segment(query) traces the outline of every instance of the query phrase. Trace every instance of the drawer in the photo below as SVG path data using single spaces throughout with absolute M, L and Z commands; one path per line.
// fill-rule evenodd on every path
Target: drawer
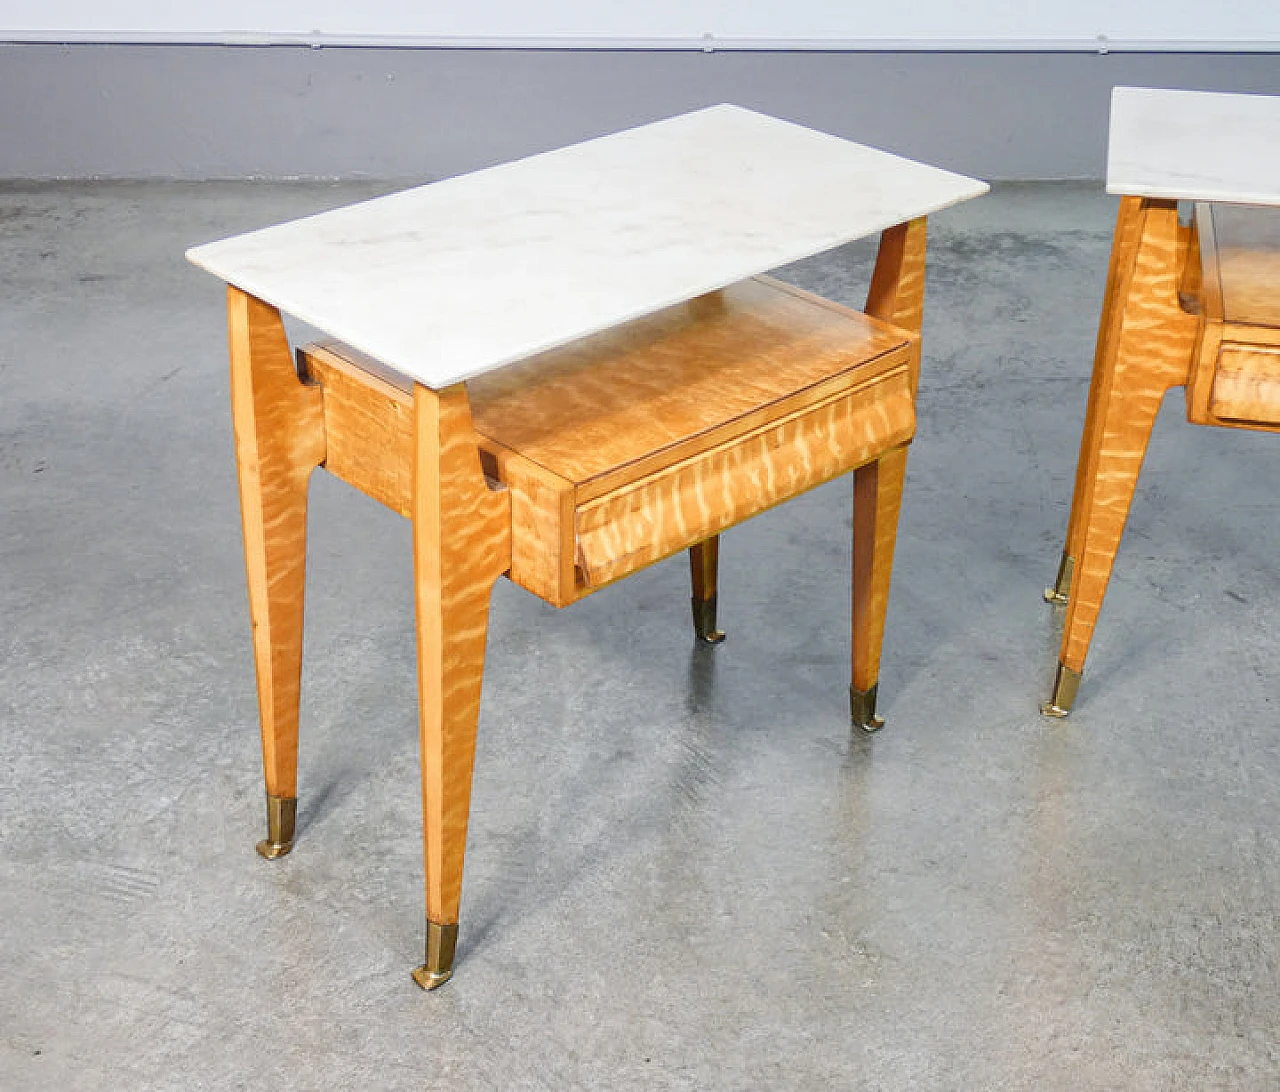
M 877 377 L 847 394 L 796 413 L 576 507 L 575 516 L 577 582 L 590 590 L 608 584 L 851 470 L 910 440 L 915 422 L 909 371 L 905 366 Z
M 558 607 L 568 603 L 909 442 L 915 429 L 913 373 L 918 359 L 918 336 L 768 278 L 755 278 L 478 378 L 467 384 L 480 460 L 488 477 L 506 486 L 511 500 L 511 580 Z M 414 444 L 412 384 L 339 342 L 324 342 L 302 350 L 304 368 L 323 389 L 327 450 L 324 465 L 337 476 L 405 516 L 411 512 Z
M 1209 409 L 1214 416 L 1225 420 L 1280 426 L 1280 345 L 1265 345 L 1223 341 L 1214 374 Z
M 755 278 L 468 382 L 478 441 L 487 474 L 508 486 L 512 503 L 512 580 L 558 607 L 868 461 L 911 438 L 914 427 L 912 372 L 918 356 L 918 337 L 893 326 L 767 278 Z

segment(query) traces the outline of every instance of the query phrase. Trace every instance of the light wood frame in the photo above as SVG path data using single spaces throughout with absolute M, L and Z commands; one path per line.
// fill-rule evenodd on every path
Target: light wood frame
M 278 310 L 232 286 L 228 291 L 231 391 L 268 804 L 296 801 L 308 477 L 320 465 L 413 522 L 428 958 L 442 931 L 457 929 L 491 586 L 504 573 L 558 607 L 675 551 L 690 550 L 696 618 L 698 601 L 715 600 L 720 530 L 847 470 L 854 470 L 852 688 L 870 695 L 873 715 L 899 509 L 912 434 L 924 297 L 925 220 L 902 224 L 883 233 L 866 308 L 869 318 L 786 286 L 771 287 L 803 305 L 877 325 L 875 357 L 765 414 L 745 415 L 729 432 L 712 433 L 674 467 L 643 466 L 628 478 L 597 484 L 583 500 L 566 491 L 563 482 L 537 464 L 477 431 L 466 383 L 436 392 L 379 367 L 333 342 L 307 347 L 295 364 Z M 696 506 L 713 514 L 702 524 L 682 517 L 638 554 L 588 556 L 562 542 L 566 527 L 588 535 L 601 506 L 655 483 L 653 498 L 734 480 L 735 458 L 767 460 L 769 472 L 712 502 L 700 495 Z M 448 979 L 453 934 L 431 984 Z M 271 830 L 278 856 L 292 847 L 292 811 L 285 839 Z
M 1260 396 L 1258 373 L 1280 362 L 1280 330 L 1225 323 L 1202 279 L 1200 221 L 1180 225 L 1176 201 L 1124 196 L 1118 211 L 1063 559 L 1056 585 L 1046 596 L 1067 606 L 1052 697 L 1041 706 L 1046 715 L 1063 716 L 1072 708 L 1156 417 L 1165 396 L 1173 387 L 1186 387 L 1187 416 L 1190 423 L 1280 432 L 1280 399 Z M 1230 406 L 1235 416 L 1223 416 L 1222 406 Z M 1267 390 L 1280 391 L 1280 382 Z

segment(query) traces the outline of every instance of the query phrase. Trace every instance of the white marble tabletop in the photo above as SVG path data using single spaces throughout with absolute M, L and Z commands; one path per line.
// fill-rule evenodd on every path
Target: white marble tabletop
M 1280 97 L 1272 96 L 1118 87 L 1113 89 L 1106 189 L 1112 194 L 1184 200 L 1280 206 Z
M 189 250 L 190 261 L 431 388 L 436 389 L 981 194 L 987 184 L 734 106 L 722 105 Z

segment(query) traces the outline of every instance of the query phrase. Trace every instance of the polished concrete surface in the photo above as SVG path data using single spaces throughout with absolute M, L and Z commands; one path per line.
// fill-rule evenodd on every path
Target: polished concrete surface
M 410 982 L 423 934 L 409 525 L 321 473 L 314 480 L 299 836 L 293 855 L 270 864 L 253 853 L 264 816 L 227 392 L 221 286 L 181 261 L 184 246 L 373 193 L 376 186 L 122 184 L 0 187 L 0 1089 L 23 1089 L 1275 1089 L 1280 1083 L 1280 718 L 1275 697 L 1280 668 L 1280 437 L 1188 427 L 1176 393 L 1160 419 L 1075 712 L 1066 722 L 1040 719 L 1061 618 L 1040 599 L 1061 551 L 1114 208 L 1095 185 L 1013 186 L 935 219 L 919 432 L 911 456 L 880 688 L 883 733 L 851 734 L 847 720 L 850 485 L 838 481 L 726 535 L 722 553 L 722 647 L 694 647 L 688 615 L 687 565 L 678 557 L 560 613 L 502 581 L 494 597 L 457 976 L 432 995 Z M 857 303 L 868 251 L 863 245 L 783 271 L 802 285 Z

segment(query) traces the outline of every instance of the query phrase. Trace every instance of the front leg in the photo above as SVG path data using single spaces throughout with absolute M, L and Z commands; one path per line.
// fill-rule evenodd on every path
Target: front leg
M 312 470 L 325 461 L 326 447 L 321 388 L 304 384 L 296 373 L 279 310 L 231 286 L 228 301 L 232 409 L 268 808 L 268 835 L 256 848 L 268 860 L 285 855 L 292 849 L 297 793 L 298 730 L 305 580 L 307 489 Z
M 852 595 L 852 674 L 850 690 L 851 724 L 871 733 L 884 725 L 876 710 L 879 670 L 898 521 L 906 469 L 906 446 L 888 452 L 854 472 Z M 923 319 L 926 223 L 923 218 L 884 231 L 865 309 L 868 314 L 919 335 Z M 917 340 L 911 359 L 913 397 L 918 384 L 920 352 Z
M 416 443 L 412 514 L 418 654 L 427 935 L 425 964 L 414 972 L 415 981 L 425 989 L 437 988 L 451 977 L 458 919 L 491 589 L 496 578 L 511 567 L 510 498 L 504 491 L 490 490 L 481 469 L 465 386 L 459 384 L 438 392 L 416 385 L 414 399 Z
M 1168 390 L 1188 381 L 1199 320 L 1181 309 L 1177 293 L 1180 274 L 1177 203 L 1142 198 L 1131 243 L 1124 250 L 1116 278 L 1113 313 L 1091 385 L 1090 418 L 1086 426 L 1071 522 L 1077 547 L 1060 654 L 1051 697 L 1040 706 L 1045 716 L 1065 717 L 1072 707 L 1158 410 Z
M 905 478 L 907 450 L 905 446 L 894 449 L 855 471 L 852 584 L 852 679 L 850 689 L 851 724 L 868 732 L 878 731 L 885 724 L 876 712 L 879 670 L 898 521 Z
M 1142 199 L 1134 197 L 1123 197 L 1119 206 L 1095 351 L 1093 377 L 1091 381 L 1065 545 L 1054 584 L 1045 590 L 1044 597 L 1050 603 L 1065 604 L 1069 601 L 1074 571 L 1083 546 L 1085 505 L 1084 498 L 1095 469 L 1091 462 L 1097 451 L 1095 433 L 1100 401 L 1106 382 L 1105 376 L 1112 365 L 1115 346 L 1124 312 L 1121 290 L 1130 283 L 1133 254 L 1142 226 Z

